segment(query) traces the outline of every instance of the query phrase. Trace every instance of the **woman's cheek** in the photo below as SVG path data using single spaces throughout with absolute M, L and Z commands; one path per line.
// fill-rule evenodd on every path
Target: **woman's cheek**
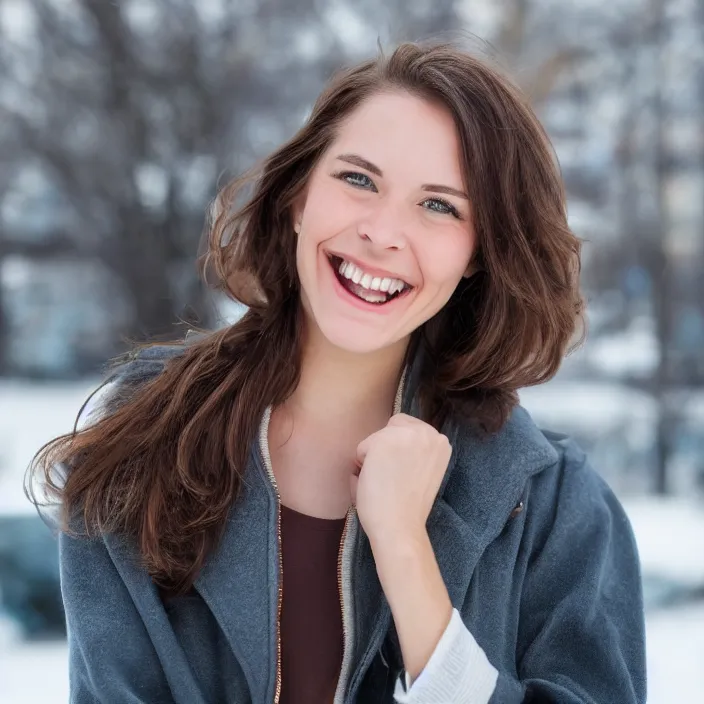
M 421 269 L 423 273 L 424 286 L 430 284 L 438 288 L 448 287 L 453 290 L 466 270 L 469 259 L 469 255 L 464 248 L 454 247 L 450 244 L 438 243 L 434 248 L 424 248 L 424 252 L 419 252 Z

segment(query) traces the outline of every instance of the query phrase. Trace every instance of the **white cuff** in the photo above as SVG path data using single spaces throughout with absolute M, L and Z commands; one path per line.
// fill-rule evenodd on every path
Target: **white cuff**
M 394 698 L 398 704 L 488 704 L 496 686 L 498 672 L 490 663 L 482 649 L 464 624 L 458 611 L 453 609 L 451 620 L 422 672 L 411 686 L 408 673 L 403 673 L 395 685 Z

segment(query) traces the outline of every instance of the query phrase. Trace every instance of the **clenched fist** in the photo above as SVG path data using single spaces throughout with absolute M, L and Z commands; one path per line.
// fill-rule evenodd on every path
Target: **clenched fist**
M 450 460 L 452 449 L 448 438 L 423 421 L 406 414 L 397 414 L 392 416 L 385 427 L 369 436 L 357 446 L 358 473 L 351 476 L 351 492 L 361 524 L 372 541 L 425 533 L 425 525 Z

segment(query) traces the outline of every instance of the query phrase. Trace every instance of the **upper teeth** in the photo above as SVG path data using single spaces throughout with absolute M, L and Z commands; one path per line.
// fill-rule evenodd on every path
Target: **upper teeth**
M 338 270 L 341 275 L 366 289 L 374 291 L 380 291 L 392 294 L 405 288 L 408 285 L 403 281 L 399 279 L 384 277 L 376 277 L 366 273 L 360 268 L 351 262 L 343 260 L 340 264 Z

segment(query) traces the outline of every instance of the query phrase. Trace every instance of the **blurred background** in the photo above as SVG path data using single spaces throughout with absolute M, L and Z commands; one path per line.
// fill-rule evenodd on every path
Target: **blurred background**
M 704 231 L 704 1 L 689 0 L 281 0 L 0 0 L 0 701 L 7 704 L 67 702 L 66 650 L 55 541 L 22 494 L 22 476 L 33 454 L 46 440 L 70 429 L 83 400 L 99 382 L 102 366 L 131 340 L 181 336 L 188 323 L 214 328 L 236 318 L 238 308 L 215 298 L 198 280 L 195 261 L 207 205 L 220 185 L 286 139 L 300 125 L 326 78 L 340 65 L 366 57 L 400 39 L 464 36 L 476 49 L 497 59 L 529 94 L 554 143 L 568 189 L 570 225 L 584 240 L 583 280 L 589 303 L 589 337 L 583 349 L 569 357 L 553 382 L 521 392 L 522 401 L 542 426 L 574 435 L 621 498 L 633 522 L 642 558 L 647 611 L 650 703 L 704 702 L 700 675 L 704 652 Z

